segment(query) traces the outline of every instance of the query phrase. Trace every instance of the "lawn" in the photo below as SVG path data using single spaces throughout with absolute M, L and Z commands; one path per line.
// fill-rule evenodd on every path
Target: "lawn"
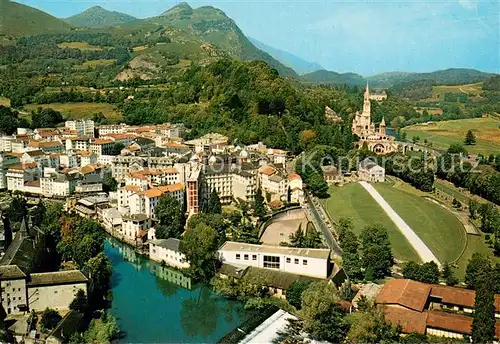
M 67 48 L 78 49 L 82 51 L 99 51 L 103 50 L 101 47 L 97 46 L 90 45 L 89 43 L 85 42 L 64 42 L 59 44 L 58 45 L 59 48 Z
M 420 143 L 425 139 L 432 143 L 433 147 L 440 149 L 447 149 L 450 144 L 458 142 L 462 143 L 468 130 L 472 130 L 478 142 L 474 145 L 464 147 L 471 153 L 476 154 L 481 153 L 486 155 L 493 154 L 497 154 L 500 150 L 500 120 L 490 117 L 486 118 L 482 118 L 466 119 L 437 122 L 427 125 L 416 125 L 405 127 L 403 130 L 407 133 L 407 137 L 411 139 L 412 137 L 416 136 L 420 137 Z
M 106 118 L 112 121 L 118 121 L 122 119 L 120 112 L 116 110 L 112 104 L 104 103 L 87 103 L 84 102 L 80 103 L 63 103 L 41 104 L 33 104 L 25 105 L 24 108 L 25 110 L 30 111 L 35 109 L 39 107 L 46 108 L 51 108 L 55 110 L 60 111 L 65 119 L 72 119 L 91 118 L 95 113 L 102 112 Z
M 493 253 L 493 249 L 487 246 L 485 242 L 485 237 L 483 233 L 481 236 L 471 235 L 467 235 L 468 242 L 467 247 L 463 254 L 460 258 L 455 264 L 457 267 L 456 271 L 456 276 L 461 279 L 463 279 L 465 275 L 465 271 L 467 266 L 468 261 L 473 253 L 477 252 L 485 255 L 489 255 L 494 263 L 499 262 L 500 258 L 494 257 Z M 494 235 L 489 235 L 492 237 Z
M 338 220 L 344 217 L 349 217 L 353 221 L 355 233 L 359 235 L 364 227 L 374 224 L 381 224 L 387 229 L 392 246 L 394 255 L 397 259 L 407 261 L 412 260 L 417 261 L 421 260 L 406 239 L 395 225 L 382 209 L 363 187 L 357 183 L 337 187 L 331 186 L 330 191 L 331 197 L 323 201 L 325 208 L 333 219 Z
M 465 231 L 459 220 L 450 212 L 438 205 L 414 194 L 403 191 L 384 183 L 379 183 L 374 185 L 377 190 L 398 214 L 415 232 L 426 244 L 429 248 L 437 257 L 442 262 L 446 261 L 450 262 L 456 260 L 466 245 Z
M 5 97 L 1 97 L 0 95 L 0 105 L 9 107 L 10 105 L 10 99 L 9 99 Z
M 455 190 L 450 187 L 442 182 L 436 179 L 435 184 L 435 188 L 439 189 L 440 190 L 461 202 L 462 204 L 467 205 L 470 199 L 469 198 L 458 191 Z

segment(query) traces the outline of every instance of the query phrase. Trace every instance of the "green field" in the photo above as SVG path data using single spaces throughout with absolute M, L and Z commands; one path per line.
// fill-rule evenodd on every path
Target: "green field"
M 10 99 L 4 97 L 0 97 L 0 105 L 9 107 L 10 105 Z
M 433 98 L 439 98 L 444 99 L 444 95 L 447 93 L 465 93 L 471 96 L 478 95 L 482 94 L 482 82 L 479 83 L 463 85 L 446 86 L 444 85 L 438 86 L 433 86 L 432 92 L 433 94 Z
M 463 254 L 460 258 L 455 264 L 457 267 L 456 272 L 457 278 L 463 279 L 465 275 L 465 271 L 467 266 L 468 261 L 473 253 L 477 252 L 485 255 L 489 255 L 492 259 L 493 263 L 500 262 L 500 258 L 493 255 L 493 249 L 487 246 L 485 242 L 485 238 L 484 234 L 479 236 L 473 235 L 468 235 L 467 238 L 468 243 L 466 248 Z
M 324 205 L 330 216 L 336 220 L 345 217 L 351 218 L 353 222 L 356 234 L 360 234 L 363 228 L 372 224 L 380 224 L 387 228 L 395 257 L 400 260 L 409 261 L 409 260 L 420 261 L 419 257 L 395 225 L 376 202 L 360 184 L 355 183 L 339 187 L 330 187 L 330 198 L 324 200 Z
M 89 43 L 85 42 L 65 42 L 58 44 L 59 49 L 60 48 L 68 48 L 77 49 L 83 51 L 100 51 L 104 50 L 100 47 L 91 45 Z
M 122 119 L 121 114 L 115 108 L 112 104 L 104 103 L 83 103 L 63 103 L 41 104 L 35 104 L 25 105 L 24 109 L 28 111 L 34 110 L 39 107 L 46 108 L 51 108 L 57 111 L 60 111 L 65 119 L 70 119 L 91 118 L 95 113 L 102 112 L 106 118 L 112 121 L 118 121 Z
M 379 183 L 374 185 L 377 190 L 398 214 L 415 232 L 426 244 L 437 257 L 442 262 L 446 261 L 450 262 L 456 260 L 466 245 L 465 231 L 459 220 L 450 212 L 438 205 L 419 196 L 395 188 L 385 183 Z
M 477 118 L 437 122 L 427 125 L 414 125 L 403 128 L 409 138 L 416 136 L 420 137 L 420 143 L 425 139 L 431 142 L 434 148 L 442 149 L 446 149 L 453 143 L 457 142 L 462 143 L 468 130 L 472 130 L 476 137 L 477 141 L 476 145 L 465 146 L 468 152 L 475 154 L 481 153 L 487 155 L 500 153 L 500 120 L 490 117 L 486 118 Z

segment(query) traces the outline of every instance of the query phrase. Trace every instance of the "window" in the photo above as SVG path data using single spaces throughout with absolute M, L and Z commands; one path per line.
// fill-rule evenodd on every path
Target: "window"
M 257 255 L 252 255 L 252 260 L 257 260 Z
M 270 268 L 279 269 L 280 267 L 280 257 L 272 256 L 264 256 L 264 262 L 263 264 L 264 268 Z
M 244 255 L 244 260 L 248 260 L 249 259 L 249 255 L 247 254 Z
M 307 260 L 303 260 L 303 265 L 307 265 Z
M 286 263 L 291 263 L 291 258 L 287 257 L 286 259 Z
M 297 259 L 294 259 L 294 264 L 299 264 L 299 259 L 295 258 Z
M 240 254 L 236 254 L 236 259 L 239 260 L 240 260 Z

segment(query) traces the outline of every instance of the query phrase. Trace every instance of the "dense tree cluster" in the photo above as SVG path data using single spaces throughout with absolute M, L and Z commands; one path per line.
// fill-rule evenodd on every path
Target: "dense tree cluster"
M 463 160 L 463 156 L 466 151 L 458 145 L 452 145 L 445 154 L 441 155 L 437 160 L 436 173 L 439 178 L 449 180 L 457 186 L 466 188 L 472 193 L 480 196 L 496 204 L 500 204 L 500 174 L 494 167 L 487 165 L 480 165 L 475 168 L 468 162 Z M 491 159 L 493 164 L 496 161 Z
M 63 122 L 63 118 L 60 112 L 54 110 L 49 108 L 43 110 L 40 106 L 37 110 L 32 113 L 32 128 L 51 128 L 55 127 Z
M 176 199 L 169 194 L 167 194 L 162 196 L 154 210 L 155 215 L 158 220 L 158 223 L 155 229 L 156 238 L 160 239 L 177 238 L 183 233 L 186 220 L 182 204 Z
M 390 274 L 390 270 L 394 262 L 391 245 L 388 236 L 387 230 L 383 227 L 379 225 L 370 225 L 363 230 L 360 237 L 363 251 L 362 260 L 365 271 L 365 280 L 373 280 L 382 278 Z
M 302 224 L 299 224 L 298 228 L 295 233 L 290 234 L 289 238 L 290 242 L 280 244 L 282 245 L 300 248 L 319 248 L 323 247 L 323 245 L 320 233 L 315 229 L 313 223 L 308 223 L 305 230 L 302 229 Z
M 385 165 L 386 173 L 397 177 L 409 183 L 413 186 L 423 191 L 429 192 L 433 190 L 434 186 L 434 169 L 427 162 L 425 153 L 418 157 L 411 157 L 400 154 L 393 154 L 393 155 L 385 157 L 386 164 Z
M 337 227 L 339 234 L 339 240 L 340 246 L 342 250 L 342 263 L 344 270 L 349 277 L 354 280 L 362 278 L 362 271 L 361 262 L 359 254 L 360 245 L 359 241 L 357 237 L 353 231 L 354 227 L 351 220 L 345 218 L 341 218 Z
M 411 261 L 404 264 L 402 271 L 404 278 L 406 278 L 418 281 L 425 283 L 433 284 L 437 284 L 439 281 L 440 272 L 438 266 L 434 261 L 421 264 Z
M 11 108 L 0 105 L 0 133 L 7 134 L 5 135 L 10 135 L 16 132 L 17 128 L 28 128 L 30 125 L 26 119 L 20 117 L 18 112 L 11 109 Z

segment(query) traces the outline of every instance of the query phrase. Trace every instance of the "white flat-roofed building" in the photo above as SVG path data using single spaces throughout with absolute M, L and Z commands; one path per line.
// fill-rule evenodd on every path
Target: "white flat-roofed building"
M 367 158 L 359 163 L 358 170 L 358 175 L 360 180 L 371 182 L 385 182 L 385 169 L 373 161 Z
M 153 240 L 149 242 L 149 258 L 153 260 L 161 263 L 163 262 L 168 265 L 173 267 L 180 268 L 189 268 L 190 264 L 187 262 L 184 254 L 180 252 L 179 248 L 180 240 L 173 238 L 167 239 L 159 239 Z
M 243 266 L 251 266 L 282 271 L 299 275 L 308 276 L 319 278 L 328 278 L 330 259 L 330 249 L 324 249 L 298 248 L 250 244 L 227 241 L 218 251 L 220 260 L 224 263 Z

